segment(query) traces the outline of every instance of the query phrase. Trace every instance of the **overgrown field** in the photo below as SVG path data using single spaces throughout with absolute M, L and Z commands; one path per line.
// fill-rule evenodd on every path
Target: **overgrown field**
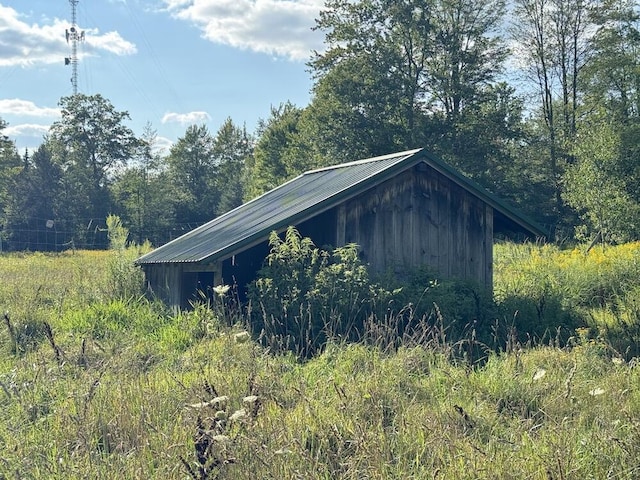
M 128 263 L 137 251 L 72 252 L 56 255 L 32 254 L 0 256 L 0 309 L 7 311 L 0 334 L 0 478 L 41 479 L 109 478 L 172 479 L 516 479 L 630 479 L 640 477 L 640 368 L 637 364 L 640 318 L 640 244 L 563 250 L 550 246 L 504 244 L 496 246 L 495 301 L 485 299 L 471 286 L 437 281 L 422 272 L 401 292 L 386 315 L 369 321 L 359 343 L 349 343 L 332 334 L 322 352 L 307 360 L 268 348 L 268 339 L 248 335 L 248 313 L 237 308 L 229 295 L 196 307 L 192 312 L 175 315 L 136 293 L 137 272 Z M 416 327 L 392 338 L 410 309 Z M 414 302 L 410 308 L 397 307 L 399 300 Z

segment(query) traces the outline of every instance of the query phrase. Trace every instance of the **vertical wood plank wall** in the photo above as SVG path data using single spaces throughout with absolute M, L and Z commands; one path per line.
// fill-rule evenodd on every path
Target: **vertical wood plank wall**
M 413 266 L 424 265 L 432 267 L 445 277 L 454 277 L 474 280 L 491 288 L 492 276 L 493 209 L 458 185 L 425 165 L 418 165 L 337 208 L 337 244 L 355 243 L 360 245 L 364 261 L 377 271 L 394 270 L 398 273 Z
M 216 270 L 209 265 L 192 268 L 187 268 L 182 264 L 161 264 L 146 266 L 144 269 L 147 288 L 152 295 L 160 299 L 177 310 L 190 307 L 190 301 L 195 299 L 198 287 L 198 271 L 209 272 L 213 272 L 213 286 L 217 285 L 221 280 L 219 272 L 221 268 L 219 265 Z
M 145 277 L 147 288 L 153 296 L 159 298 L 172 307 L 177 308 L 181 305 L 182 283 L 182 269 L 179 265 L 171 264 L 153 264 L 144 267 Z

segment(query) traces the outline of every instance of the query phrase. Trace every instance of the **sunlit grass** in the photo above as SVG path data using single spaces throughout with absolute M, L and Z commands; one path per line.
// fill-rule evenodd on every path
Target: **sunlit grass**
M 617 247 L 586 254 L 581 249 L 565 251 L 553 247 L 500 245 L 496 249 L 496 288 L 503 300 L 517 295 L 521 306 L 530 295 L 534 305 L 554 295 L 563 309 L 577 308 L 591 323 L 573 332 L 562 347 L 514 344 L 507 350 L 485 354 L 484 361 L 471 366 L 435 338 L 389 350 L 372 341 L 371 345 L 331 342 L 320 355 L 303 362 L 290 354 L 275 354 L 242 334 L 245 324 L 230 325 L 208 306 L 199 306 L 193 312 L 173 315 L 153 302 L 111 296 L 106 261 L 110 253 L 80 252 L 49 256 L 40 254 L 0 256 L 0 271 L 7 280 L 0 287 L 1 304 L 17 327 L 47 322 L 52 328 L 54 346 L 43 332 L 21 350 L 12 350 L 6 328 L 0 332 L 0 478 L 289 479 L 355 479 L 636 478 L 640 473 L 640 371 L 630 352 L 623 352 L 607 335 L 630 331 L 638 325 L 637 286 L 632 283 L 638 246 Z M 596 290 L 602 293 L 594 303 L 585 292 L 588 277 L 598 278 Z M 205 447 L 206 472 L 198 476 L 198 447 Z M 212 402 L 217 397 L 229 397 L 222 403 Z
M 8 311 L 27 312 L 30 308 L 36 308 L 41 306 L 59 308 L 72 307 L 103 299 L 105 295 L 105 262 L 112 252 L 100 251 L 68 251 L 57 254 L 29 253 L 0 254 L 0 270 L 3 281 L 0 285 L 0 304 Z
M 496 301 L 505 306 L 508 312 L 514 312 L 526 328 L 536 324 L 561 325 L 590 327 L 593 336 L 600 336 L 628 356 L 640 355 L 640 305 L 638 299 L 640 272 L 640 242 L 613 246 L 596 246 L 589 249 L 585 244 L 566 250 L 553 245 L 515 244 L 496 244 L 495 253 L 494 279 Z
M 590 249 L 583 245 L 568 249 L 561 249 L 553 245 L 516 244 L 506 243 L 496 245 L 494 270 L 496 299 L 500 300 L 514 294 L 520 294 L 529 291 L 540 292 L 546 290 L 552 291 L 562 297 L 564 303 L 570 306 L 603 306 L 636 285 L 640 274 L 640 241 L 616 246 L 596 246 Z

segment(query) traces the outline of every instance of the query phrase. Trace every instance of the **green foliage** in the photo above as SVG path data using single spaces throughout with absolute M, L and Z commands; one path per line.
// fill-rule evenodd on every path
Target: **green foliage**
M 247 133 L 246 127 L 237 127 L 229 117 L 219 129 L 214 140 L 214 152 L 220 163 L 216 179 L 216 188 L 221 192 L 216 214 L 221 215 L 242 204 L 246 182 L 249 177 L 248 164 L 253 152 L 254 144 L 253 137 Z
M 640 45 L 640 15 L 634 0 L 607 0 L 591 12 L 593 21 L 597 27 L 590 46 L 593 54 L 582 75 L 582 87 L 585 93 L 585 104 L 596 111 L 604 107 L 608 115 L 616 121 L 620 127 L 624 128 L 631 122 L 637 124 L 640 111 L 640 99 L 638 95 L 639 61 L 637 52 Z
M 173 196 L 171 190 L 170 180 L 165 169 L 165 160 L 159 152 L 157 132 L 147 123 L 141 139 L 142 145 L 132 163 L 128 168 L 118 174 L 111 189 L 115 206 L 115 210 L 129 229 L 132 236 L 139 245 L 148 240 L 157 245 L 164 244 L 163 233 L 169 232 L 174 223 L 171 205 Z
M 79 94 L 60 99 L 62 118 L 53 124 L 50 130 L 51 147 L 57 163 L 62 166 L 64 173 L 60 203 L 63 207 L 59 213 L 68 223 L 80 241 L 92 230 L 87 228 L 87 218 L 105 218 L 112 208 L 109 186 L 112 184 L 116 169 L 126 166 L 127 162 L 136 155 L 141 143 L 124 123 L 130 116 L 127 111 L 117 111 L 111 103 L 99 94 L 90 96 Z
M 63 145 L 73 156 L 72 160 L 76 166 L 87 168 L 91 177 L 93 188 L 100 188 L 109 182 L 109 175 L 115 167 L 123 165 L 132 157 L 140 144 L 130 129 L 124 125 L 124 121 L 130 118 L 127 111 L 118 112 L 110 102 L 99 94 L 91 96 L 78 94 L 68 97 L 63 97 L 60 101 L 60 106 L 62 110 L 62 118 L 53 125 L 51 129 L 52 137 Z
M 407 136 L 416 136 L 416 132 L 404 127 L 404 115 L 413 115 L 414 105 L 406 106 L 405 92 L 399 81 L 387 74 L 387 69 L 393 69 L 388 58 L 372 54 L 364 58 L 351 58 L 332 67 L 319 78 L 314 87 L 314 99 L 304 112 L 301 122 L 307 130 L 307 134 L 312 148 L 320 154 L 324 163 L 335 164 L 406 149 L 417 145 L 420 141 L 416 139 L 408 140 Z
M 120 218 L 114 215 L 109 215 L 106 220 L 108 232 L 109 246 L 110 249 L 119 251 L 127 248 L 129 232 L 122 224 Z
M 146 243 L 140 246 L 128 243 L 129 232 L 122 224 L 120 218 L 114 215 L 109 215 L 106 220 L 108 231 L 108 236 L 112 255 L 108 262 L 107 275 L 107 281 L 109 290 L 112 298 L 123 299 L 127 299 L 143 295 L 144 274 L 141 268 L 133 262 L 142 255 L 150 250 L 150 245 Z
M 312 147 L 328 162 L 335 163 L 426 145 L 470 174 L 494 187 L 501 179 L 494 178 L 497 168 L 508 168 L 512 160 L 508 146 L 522 138 L 521 129 L 522 105 L 511 88 L 497 80 L 506 58 L 506 49 L 498 31 L 505 9 L 505 2 L 492 0 L 469 2 L 434 1 L 429 3 L 410 1 L 395 4 L 374 0 L 353 3 L 340 0 L 328 1 L 317 22 L 317 28 L 325 33 L 326 50 L 316 53 L 310 64 L 316 78 L 313 100 L 303 116 Z
M 491 296 L 484 288 L 470 281 L 440 279 L 438 274 L 427 268 L 417 268 L 407 271 L 404 279 L 401 283 L 396 279 L 389 279 L 382 283 L 394 285 L 392 300 L 389 304 L 390 314 L 402 318 L 398 334 L 411 334 L 416 329 L 419 333 L 427 325 L 433 330 L 441 329 L 436 333 L 450 343 L 463 342 L 471 338 L 491 345 L 492 324 L 496 312 Z
M 4 210 L 6 218 L 4 228 L 8 231 L 9 249 L 13 250 L 38 249 L 44 249 L 48 246 L 42 242 L 42 230 L 46 231 L 45 237 L 55 242 L 56 230 L 64 225 L 61 204 L 62 178 L 63 172 L 61 167 L 55 160 L 48 144 L 44 143 L 30 157 L 26 153 L 23 160 L 22 169 L 15 177 L 11 194 L 6 200 Z M 47 220 L 63 220 L 59 223 L 47 224 Z
M 581 83 L 584 68 L 590 61 L 591 49 L 589 45 L 591 33 L 595 28 L 590 14 L 602 6 L 591 0 L 576 2 L 572 0 L 516 0 L 512 8 L 511 36 L 517 51 L 519 67 L 516 71 L 526 82 L 526 89 L 535 95 L 530 111 L 534 112 L 530 122 L 533 135 L 531 146 L 534 150 L 528 153 L 543 162 L 536 175 L 543 173 L 546 187 L 551 190 L 550 203 L 551 225 L 562 224 L 562 228 L 570 228 L 573 218 L 563 202 L 561 179 L 566 166 L 572 163 L 571 149 L 576 139 L 576 127 L 581 105 Z M 563 237 L 562 229 L 558 236 Z
M 580 140 L 575 149 L 576 163 L 567 169 L 564 178 L 565 189 L 564 197 L 568 204 L 581 213 L 582 226 L 589 238 L 599 234 L 604 241 L 621 243 L 637 237 L 640 232 L 640 205 L 629 193 L 629 189 L 635 189 L 636 180 L 628 175 L 620 175 L 622 171 L 629 168 L 621 165 L 628 163 L 628 159 L 621 158 L 621 141 L 620 134 L 615 124 L 603 117 L 601 121 L 590 122 L 579 131 Z
M 0 118 L 0 213 L 0 220 L 3 224 L 7 222 L 7 216 L 11 212 L 6 208 L 12 202 L 12 193 L 15 187 L 16 179 L 22 169 L 22 165 L 14 143 L 12 142 L 4 135 L 3 130 L 7 127 L 7 123 Z M 5 241 L 5 236 L 4 227 L 0 232 L 0 243 Z
M 364 321 L 375 309 L 377 303 L 384 294 L 383 290 L 371 283 L 365 266 L 359 261 L 356 245 L 348 245 L 329 252 L 317 248 L 309 238 L 302 238 L 295 228 L 289 227 L 282 240 L 274 231 L 270 238 L 271 250 L 256 280 L 250 285 L 249 296 L 253 310 L 253 325 L 257 334 L 264 335 L 267 342 L 277 350 L 291 349 L 304 356 L 308 355 L 321 348 L 329 337 L 350 338 L 362 333 Z
M 299 146 L 300 140 L 299 125 L 303 110 L 289 102 L 282 104 L 278 108 L 272 107 L 270 117 L 266 120 L 261 120 L 258 129 L 258 139 L 253 154 L 253 161 L 248 175 L 244 194 L 245 200 L 250 200 L 272 189 L 302 173 L 312 166 L 307 154 Z
M 171 192 L 170 204 L 173 208 L 174 222 L 181 223 L 201 224 L 241 204 L 246 176 L 245 168 L 252 151 L 252 138 L 247 134 L 246 129 L 237 126 L 228 118 L 214 136 L 208 130 L 205 125 L 188 127 L 184 137 L 172 146 L 166 162 L 168 168 L 165 187 Z
M 188 127 L 183 138 L 179 139 L 172 147 L 167 159 L 168 173 L 170 178 L 175 215 L 177 219 L 198 224 L 204 223 L 212 218 L 221 192 L 214 188 L 217 163 L 214 154 L 214 139 L 205 125 L 198 126 L 193 125 Z

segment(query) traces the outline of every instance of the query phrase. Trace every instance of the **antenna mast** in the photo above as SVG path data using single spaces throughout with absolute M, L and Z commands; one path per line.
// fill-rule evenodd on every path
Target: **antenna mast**
M 71 56 L 65 58 L 65 65 L 71 65 L 72 69 L 72 74 L 71 81 L 73 89 L 73 95 L 76 95 L 78 86 L 77 77 L 77 70 L 78 62 L 77 51 L 78 43 L 84 41 L 85 37 L 85 31 L 79 31 L 76 24 L 76 7 L 79 1 L 80 0 L 69 0 L 72 10 L 72 24 L 70 29 L 65 30 L 65 32 L 67 43 L 71 43 Z

